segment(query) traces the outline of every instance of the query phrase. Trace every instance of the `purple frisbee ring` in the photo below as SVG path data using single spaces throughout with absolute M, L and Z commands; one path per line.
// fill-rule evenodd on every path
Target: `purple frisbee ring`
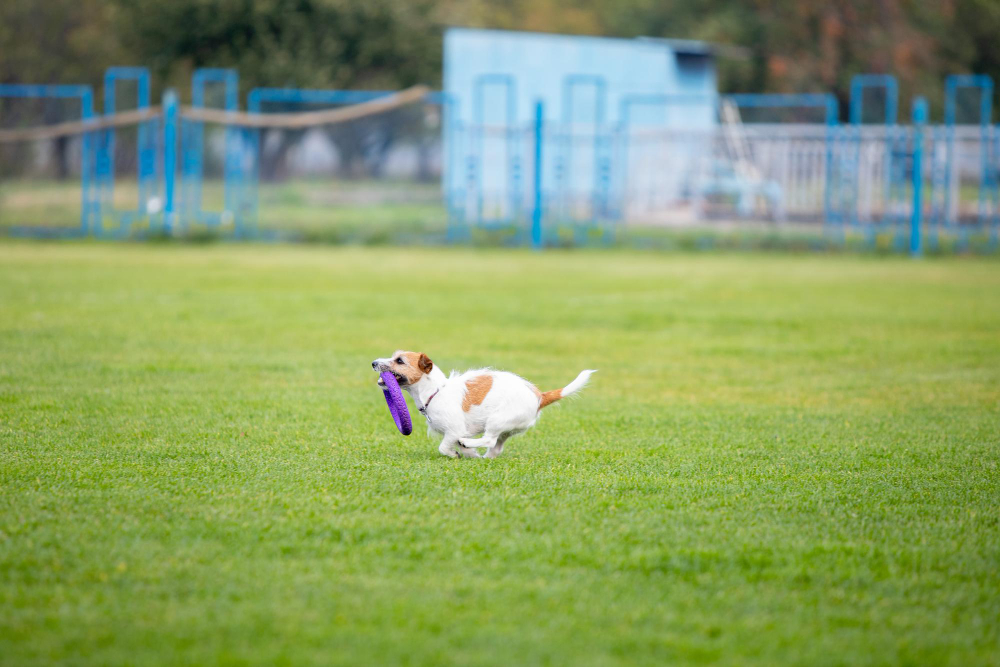
M 390 371 L 385 371 L 380 374 L 384 384 L 382 388 L 388 407 L 398 429 L 404 436 L 408 436 L 412 431 L 412 424 L 408 408 L 397 381 L 394 375 Z

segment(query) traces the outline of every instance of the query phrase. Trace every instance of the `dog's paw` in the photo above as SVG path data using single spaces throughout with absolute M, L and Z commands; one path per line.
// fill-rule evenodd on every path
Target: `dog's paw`
M 471 448 L 465 446 L 459 442 L 458 447 L 458 451 L 461 456 L 465 458 L 481 458 L 478 450 Z

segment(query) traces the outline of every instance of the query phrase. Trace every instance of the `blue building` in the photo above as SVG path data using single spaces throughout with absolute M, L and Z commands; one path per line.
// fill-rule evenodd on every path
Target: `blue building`
M 624 187 L 612 174 L 627 174 L 636 154 L 622 157 L 620 136 L 646 129 L 710 130 L 716 123 L 717 77 L 712 46 L 694 41 L 645 38 L 621 39 L 455 28 L 446 31 L 444 45 L 444 91 L 448 101 L 445 185 L 452 203 L 469 221 L 503 221 L 519 217 L 530 199 L 532 136 L 536 103 L 542 101 L 547 131 L 544 136 L 543 183 L 549 210 L 563 217 L 598 217 L 614 210 L 617 190 Z

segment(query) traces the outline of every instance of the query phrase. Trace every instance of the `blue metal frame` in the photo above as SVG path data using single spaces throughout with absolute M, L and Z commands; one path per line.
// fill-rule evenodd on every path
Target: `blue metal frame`
M 81 107 L 81 120 L 85 121 L 95 118 L 93 89 L 86 85 L 46 85 L 24 84 L 0 84 L 0 98 L 79 99 Z M 95 185 L 95 162 L 94 158 L 96 141 L 95 132 L 87 132 L 82 135 L 81 150 L 81 217 L 79 233 L 85 235 L 91 231 L 96 231 L 100 218 L 100 201 L 97 195 Z
M 176 189 L 179 112 L 179 101 L 175 90 L 169 89 L 163 95 L 164 131 L 163 164 L 164 184 L 163 229 L 168 234 L 172 234 L 176 221 Z
M 898 120 L 898 84 L 895 76 L 884 74 L 859 74 L 852 77 L 850 89 L 850 124 L 855 125 L 860 125 L 864 122 L 863 115 L 863 97 L 865 90 L 873 88 L 883 88 L 886 92 L 886 101 L 883 121 L 885 125 L 896 125 Z
M 981 227 L 987 223 L 986 204 L 986 197 L 988 194 L 996 206 L 998 199 L 997 180 L 990 156 L 992 145 L 990 137 L 992 115 L 993 79 L 987 75 L 951 75 L 946 78 L 945 97 L 945 125 L 947 158 L 943 185 L 944 189 L 944 200 L 943 223 L 949 227 L 960 227 L 958 218 L 953 219 L 950 214 L 952 205 L 951 186 L 954 161 L 954 133 L 957 111 L 957 94 L 960 89 L 971 88 L 980 90 L 979 120 L 981 148 L 981 170 L 978 197 L 977 223 Z M 968 238 L 967 230 L 959 228 L 959 246 L 966 246 Z M 998 223 L 994 217 L 994 228 Z
M 247 108 L 250 113 L 261 113 L 263 104 L 268 102 L 294 104 L 356 104 L 366 102 L 395 93 L 396 91 L 365 91 L 330 89 L 308 89 L 259 87 L 251 90 L 247 99 Z M 259 205 L 261 130 L 259 128 L 251 128 L 246 131 L 252 157 L 250 172 L 248 179 L 247 196 L 246 227 L 256 230 Z
M 835 124 L 838 118 L 837 103 L 835 96 L 830 93 L 814 93 L 792 94 L 770 93 L 761 94 L 747 93 L 726 95 L 725 97 L 739 107 L 752 108 L 822 108 L 825 112 L 824 120 L 826 124 Z
M 923 195 L 923 145 L 924 133 L 929 116 L 927 99 L 918 97 L 913 100 L 912 112 L 913 132 L 914 130 L 912 161 L 912 204 L 910 224 L 910 252 L 912 256 L 917 257 L 921 255 L 923 251 L 922 235 Z
M 517 220 L 521 212 L 521 164 L 518 148 L 516 121 L 517 99 L 516 84 L 513 75 L 498 73 L 478 75 L 473 85 L 473 116 L 476 135 L 470 146 L 474 149 L 468 161 L 468 180 L 476 195 L 476 207 L 475 220 L 477 224 L 484 225 L 483 212 L 483 172 L 482 165 L 484 149 L 484 119 L 485 113 L 484 96 L 486 87 L 496 85 L 505 86 L 506 102 L 505 121 L 507 149 L 508 193 L 510 200 L 510 217 L 498 220 L 490 220 L 488 226 L 505 225 Z
M 137 177 L 138 195 L 135 209 L 119 211 L 114 208 L 113 195 L 115 176 L 114 164 L 115 138 L 115 128 L 109 128 L 101 133 L 97 157 L 97 179 L 102 205 L 102 215 L 117 218 L 120 234 L 124 234 L 130 225 L 148 215 L 147 202 L 155 190 L 156 164 L 155 124 L 152 120 L 138 124 L 137 149 Z M 150 75 L 148 69 L 141 67 L 111 67 L 106 70 L 104 77 L 104 115 L 111 115 L 117 112 L 116 90 L 118 82 L 131 80 L 137 83 L 136 109 L 148 109 L 151 101 Z
M 398 93 L 398 90 L 358 90 L 281 88 L 259 87 L 251 90 L 247 99 L 247 110 L 252 113 L 261 113 L 263 104 L 270 102 L 293 104 L 359 104 Z M 259 195 L 260 173 L 259 169 L 260 151 L 260 130 L 256 128 L 247 129 L 248 144 L 252 155 L 250 172 L 247 183 L 247 211 L 245 217 L 249 223 L 249 227 L 255 229 L 259 204 Z M 445 126 L 457 115 L 454 108 L 456 103 L 452 97 L 440 91 L 431 91 L 424 98 L 427 103 L 441 106 L 445 110 L 443 124 Z M 450 207 L 451 199 L 446 191 L 444 195 Z M 448 220 L 453 220 L 450 212 Z M 446 175 L 444 182 L 449 183 Z
M 860 172 L 860 152 L 861 126 L 864 122 L 863 113 L 864 92 L 870 89 L 884 89 L 885 99 L 883 123 L 886 127 L 885 164 L 886 180 L 884 198 L 883 225 L 894 223 L 891 213 L 892 206 L 896 198 L 905 198 L 905 176 L 902 169 L 894 169 L 897 165 L 904 168 L 901 160 L 894 162 L 893 154 L 905 152 L 905 148 L 900 151 L 901 141 L 905 138 L 898 130 L 898 83 L 894 75 L 882 74 L 858 74 L 851 79 L 849 115 L 852 131 L 851 136 L 854 146 L 854 172 L 851 180 L 852 194 L 848 199 L 857 200 Z M 852 207 L 851 223 L 856 228 L 861 226 L 856 202 Z M 869 228 L 869 234 L 874 236 L 875 228 Z
M 594 86 L 593 122 L 594 126 L 594 167 L 591 211 L 594 218 L 606 217 L 609 209 L 610 183 L 610 133 L 603 129 L 605 122 L 605 110 L 607 99 L 607 84 L 604 77 L 595 75 L 571 74 L 564 77 L 562 85 L 562 121 L 564 129 L 562 147 L 556 165 L 557 188 L 561 198 L 565 198 L 566 184 L 568 180 L 572 186 L 572 146 L 573 140 L 571 129 L 574 117 L 574 88 L 581 86 Z
M 826 137 L 826 181 L 824 191 L 824 219 L 826 223 L 835 222 L 843 222 L 843 217 L 833 209 L 833 198 L 835 183 L 833 176 L 833 145 L 837 135 L 839 117 L 836 97 L 830 93 L 818 93 L 814 94 L 737 94 L 726 97 L 739 107 L 756 108 L 824 108 L 824 121 L 827 128 Z
M 616 219 L 621 219 L 624 215 L 628 181 L 631 115 L 631 109 L 636 106 L 658 106 L 663 107 L 665 114 L 673 104 L 711 104 L 717 110 L 720 98 L 716 95 L 655 94 L 633 94 L 622 97 L 619 102 L 619 135 L 621 139 L 621 163 L 619 179 L 619 209 L 613 213 Z
M 204 165 L 204 127 L 201 121 L 182 121 L 182 202 L 181 224 L 188 224 L 192 221 L 213 226 L 221 225 L 228 214 L 236 225 L 237 233 L 243 233 L 242 209 L 244 204 L 245 191 L 240 164 L 242 155 L 241 146 L 246 130 L 235 127 L 227 127 L 225 137 L 224 194 L 224 211 L 205 211 L 202 207 L 202 192 Z M 235 111 L 239 109 L 239 75 L 233 69 L 202 68 L 195 71 L 192 76 L 192 106 L 198 108 L 205 106 L 205 91 L 208 84 L 215 83 L 224 85 L 224 110 Z
M 443 167 L 442 182 L 442 194 L 447 210 L 448 225 L 447 238 L 449 242 L 454 241 L 461 232 L 455 227 L 455 223 L 459 222 L 458 209 L 456 205 L 460 197 L 460 189 L 453 191 L 452 186 L 451 170 L 457 168 L 457 161 L 458 139 L 461 122 L 459 115 L 458 100 L 453 96 L 442 91 L 430 91 L 425 98 L 427 103 L 440 106 L 442 111 L 442 122 L 441 126 L 443 149 L 446 156 Z
M 534 195 L 532 217 L 531 238 L 533 247 L 537 250 L 542 249 L 542 222 L 544 209 L 543 192 L 543 155 L 542 151 L 544 127 L 544 105 L 542 101 L 538 100 L 535 107 L 534 142 L 534 161 L 533 194 Z

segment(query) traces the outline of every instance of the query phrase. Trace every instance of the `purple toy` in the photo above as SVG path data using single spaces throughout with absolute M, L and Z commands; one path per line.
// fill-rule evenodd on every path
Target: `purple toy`
M 388 406 L 397 427 L 404 436 L 408 436 L 412 431 L 412 425 L 410 415 L 404 398 L 395 376 L 390 371 L 385 371 L 380 374 L 384 384 L 382 388 Z

